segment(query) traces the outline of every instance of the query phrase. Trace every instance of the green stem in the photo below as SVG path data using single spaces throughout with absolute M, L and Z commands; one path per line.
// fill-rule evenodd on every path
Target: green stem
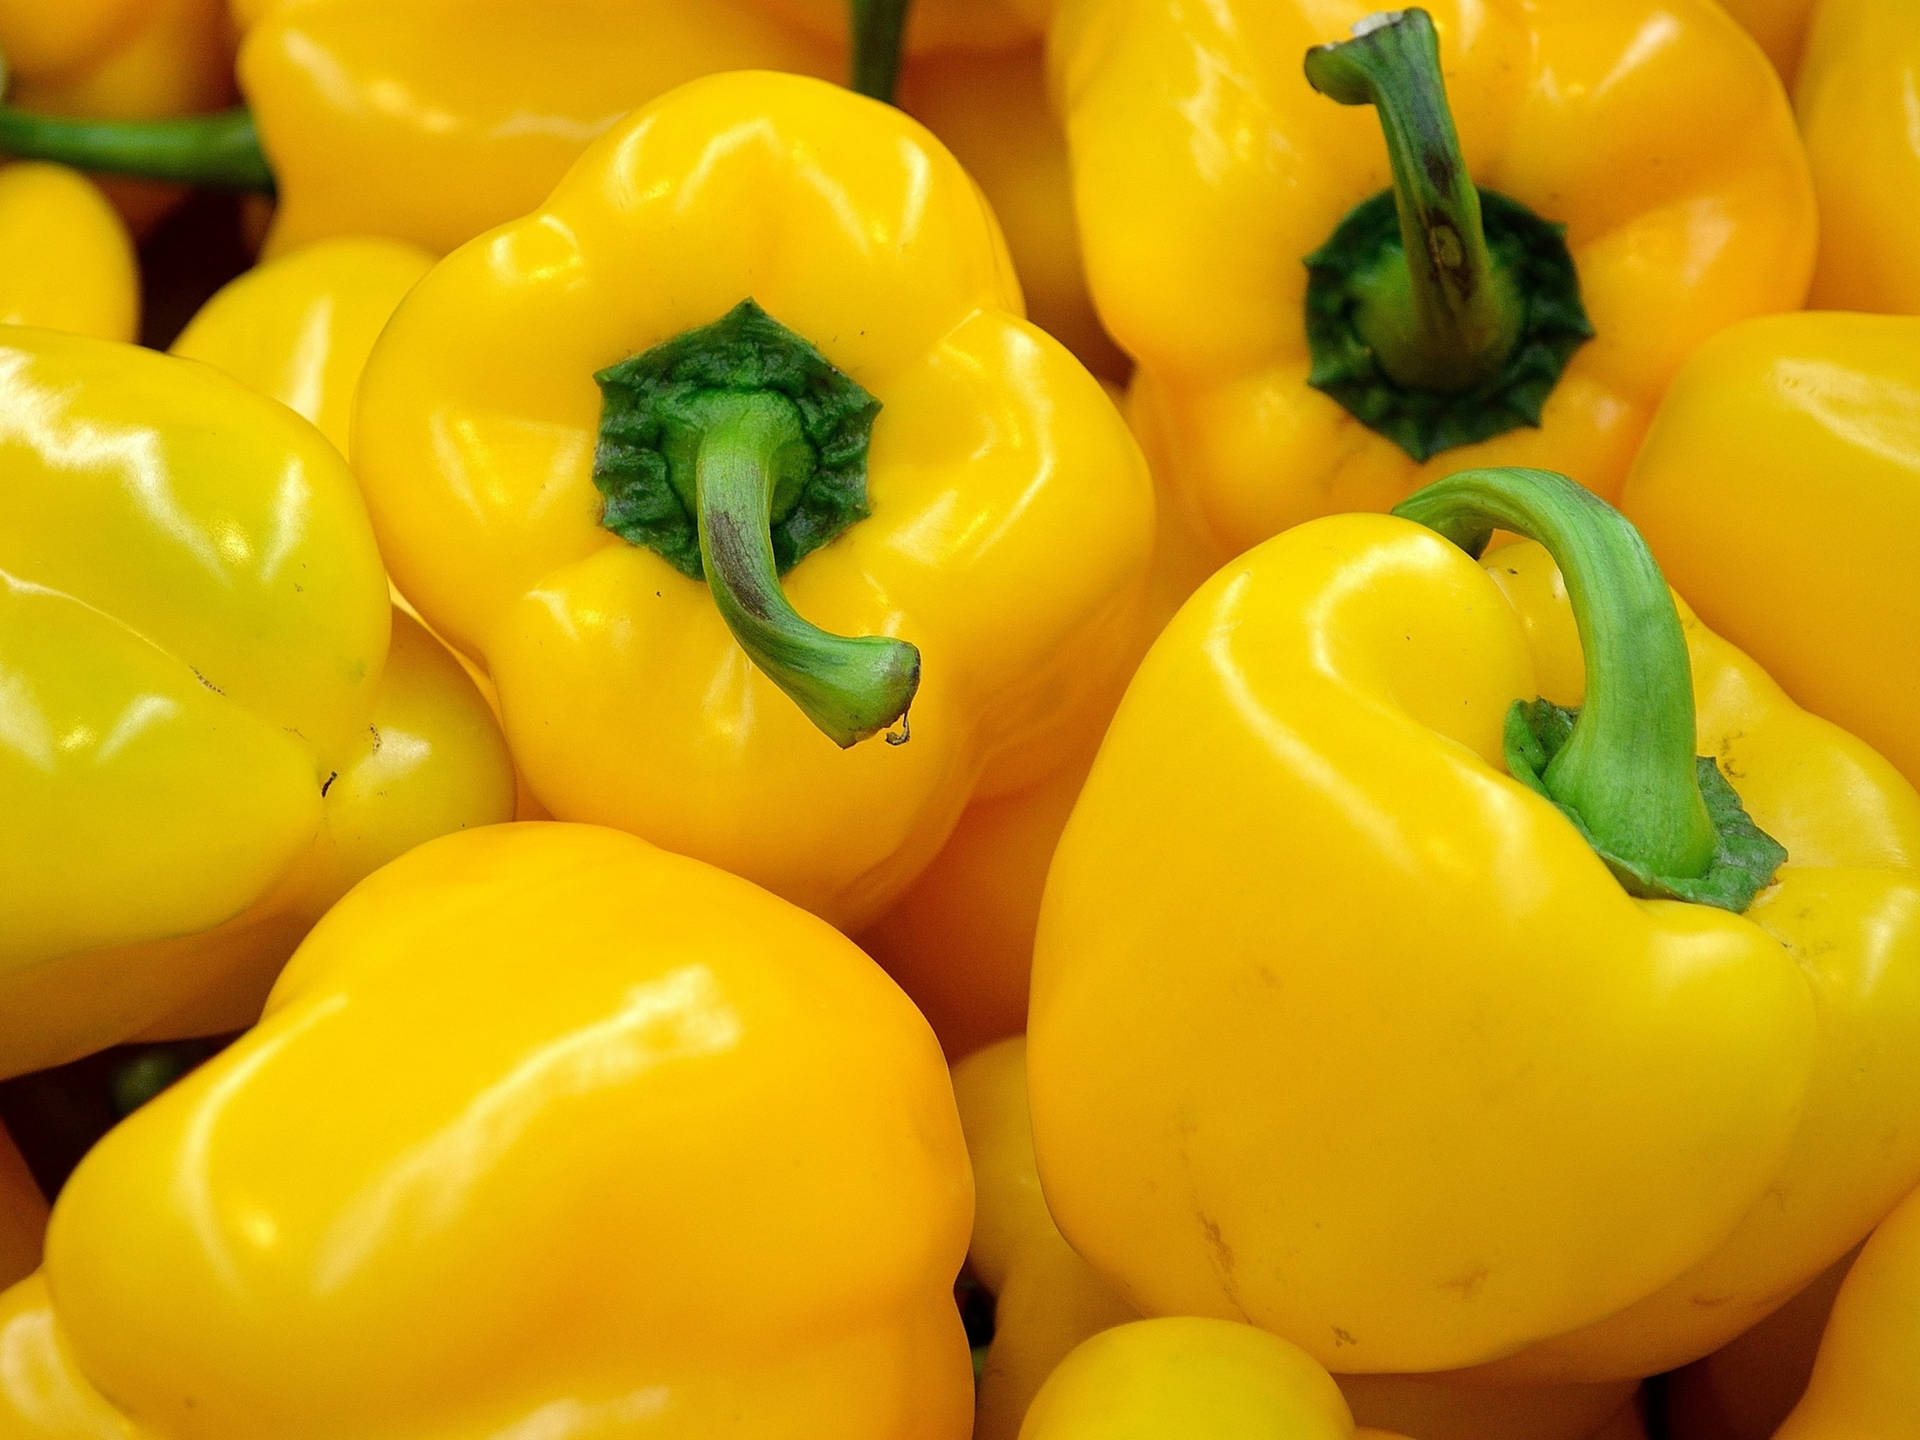
M 1542 775 L 1550 796 L 1577 816 L 1604 850 L 1663 876 L 1700 877 L 1714 861 L 1719 839 L 1701 792 L 1695 762 L 1695 713 L 1689 655 L 1671 594 L 1643 539 L 1626 518 L 1570 479 L 1554 472 L 1514 468 L 1463 471 L 1427 486 L 1395 508 L 1394 513 L 1427 526 L 1477 557 L 1497 527 L 1539 541 L 1557 563 L 1565 582 L 1586 661 L 1586 693 L 1574 730 Z
M 16 158 L 53 161 L 91 172 L 217 188 L 272 192 L 275 182 L 249 111 L 242 106 L 209 114 L 150 120 L 103 120 L 29 113 L 0 104 L 0 152 Z
M 778 685 L 826 735 L 845 748 L 903 718 L 919 684 L 920 656 L 914 645 L 884 636 L 846 637 L 826 632 L 806 621 L 789 605 L 780 584 L 769 528 L 775 491 L 795 449 L 807 445 L 794 404 L 782 395 L 760 392 L 716 395 L 699 443 L 696 464 L 699 545 L 709 587 L 724 620 L 753 663 Z
M 904 37 L 911 0 L 847 0 L 850 6 L 852 62 L 850 88 L 861 94 L 889 103 L 893 102 L 902 60 Z
M 1363 306 L 1360 323 L 1386 374 L 1403 385 L 1448 394 L 1470 391 L 1501 373 L 1525 319 L 1523 301 L 1496 271 L 1488 249 L 1478 191 L 1468 174 L 1446 98 L 1435 27 L 1422 9 L 1375 15 L 1357 25 L 1352 39 L 1309 49 L 1304 67 L 1312 87 L 1343 105 L 1374 105 L 1385 136 L 1405 259 Z

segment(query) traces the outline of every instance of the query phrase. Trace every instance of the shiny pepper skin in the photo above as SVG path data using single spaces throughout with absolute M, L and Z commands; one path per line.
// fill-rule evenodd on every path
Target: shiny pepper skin
M 221 108 L 233 95 L 232 47 L 222 0 L 0 0 L 0 60 L 4 60 L 7 102 L 26 111 L 130 120 L 183 115 Z M 104 187 L 137 230 L 147 229 L 185 193 L 180 188 L 111 179 Z
M 504 0 L 309 0 L 269 10 L 248 32 L 239 57 L 240 80 L 277 178 L 279 201 L 265 251 L 273 256 L 325 235 L 382 235 L 442 253 L 535 207 L 594 138 L 627 112 L 694 76 L 744 67 L 820 72 L 826 58 L 787 32 L 722 0 L 544 0 L 536 6 Z
M 1849 1271 L 1835 1299 L 1805 1395 L 1775 1435 L 1775 1440 L 1912 1440 L 1920 1434 L 1920 1310 L 1920 1194 L 1907 1199 L 1879 1226 Z
M 510 743 L 536 794 L 557 817 L 615 825 L 742 874 L 851 930 L 874 918 L 932 857 L 967 802 L 1030 787 L 1066 761 L 1128 658 L 1152 543 L 1152 490 L 1136 445 L 1106 394 L 1060 345 L 1025 322 L 999 233 L 970 179 L 922 128 L 895 110 L 804 77 L 742 73 L 693 82 L 632 116 L 590 151 L 540 210 L 447 258 L 409 295 L 376 345 L 361 384 L 353 456 L 396 582 L 440 633 L 483 660 L 497 687 Z M 595 372 L 724 315 L 748 294 L 880 401 L 866 472 L 868 515 L 787 572 L 787 595 L 806 618 L 839 634 L 900 636 L 921 648 L 924 666 L 906 744 L 837 747 L 745 657 L 704 584 L 605 529 L 592 471 L 601 404 Z
M 1823 0 L 1816 11 L 1794 88 L 1795 106 L 1807 150 L 1820 210 L 1820 247 L 1809 303 L 1820 308 L 1920 315 L 1920 207 L 1912 202 L 1920 181 L 1920 127 L 1913 114 L 1920 83 L 1920 10 L 1905 0 Z
M 1808 171 L 1777 76 L 1711 0 L 1498 0 L 1431 3 L 1451 105 L 1473 179 L 1564 225 L 1594 337 L 1578 349 L 1545 404 L 1543 424 L 1440 453 L 1421 464 L 1308 384 L 1304 263 L 1352 209 L 1389 182 L 1378 120 L 1313 92 L 1302 73 L 1302 54 L 1380 7 L 1368 0 L 1328 5 L 1295 0 L 1065 0 L 1050 35 L 1054 93 L 1067 125 L 1089 284 L 1105 327 L 1136 361 L 1137 402 L 1168 435 L 1171 476 L 1191 494 L 1222 555 L 1231 555 L 1313 515 L 1388 508 L 1420 485 L 1456 470 L 1482 465 L 1546 465 L 1572 474 L 1604 497 L 1615 495 L 1667 381 L 1696 344 L 1734 320 L 1800 306 L 1813 262 L 1816 222 Z
M 0 166 L 0 324 L 26 325 L 127 342 L 136 338 L 139 316 L 139 274 L 131 235 L 103 192 L 90 179 L 66 167 L 46 163 L 22 162 Z
M 1757 320 L 1729 330 L 1703 347 L 1675 380 L 1623 492 L 1622 507 L 1646 536 L 1668 577 L 1708 623 L 1756 658 L 1796 701 L 1864 739 L 1920 784 L 1920 587 L 1914 578 L 1920 522 L 1920 318 L 1801 313 Z M 1825 532 L 1847 535 L 1846 557 L 1815 555 L 1812 538 Z
M 392 621 L 379 557 L 351 476 L 337 452 L 304 421 L 205 366 L 104 342 L 20 328 L 0 340 L 0 452 L 8 478 L 10 519 L 0 541 L 0 806 L 16 820 L 0 834 L 0 1074 L 43 1068 L 136 1036 L 203 1033 L 248 1024 L 279 966 L 317 915 L 366 872 L 433 833 L 508 816 L 512 781 L 502 741 L 479 696 L 448 655 L 415 626 Z
M 1920 1176 L 1920 1133 L 1903 1122 L 1920 1079 L 1920 798 L 1868 747 L 1791 704 L 1754 664 L 1682 613 L 1695 690 L 1698 752 L 1717 757 L 1759 825 L 1784 843 L 1790 859 L 1748 914 L 1629 898 L 1562 813 L 1504 773 L 1500 730 L 1511 701 L 1536 695 L 1578 704 L 1585 670 L 1556 570 L 1537 545 L 1493 551 L 1484 571 L 1431 533 L 1390 517 L 1342 516 L 1296 528 L 1217 573 L 1163 633 L 1124 699 L 1050 871 L 1036 952 L 1028 1063 L 1037 1153 L 1051 1211 L 1074 1246 L 1148 1312 L 1248 1316 L 1344 1371 L 1427 1370 L 1498 1360 L 1481 1379 L 1603 1380 L 1652 1374 L 1707 1353 L 1759 1319 L 1854 1244 Z
M 0 1355 L 17 1328 L 32 1361 L 0 1377 L 0 1431 L 33 1440 L 18 1374 L 73 1409 L 104 1393 L 147 1435 L 175 1440 L 440 1440 L 461 1437 L 964 1440 L 971 1415 L 970 1363 L 950 1287 L 965 1245 L 971 1196 L 965 1152 L 938 1046 L 918 1014 L 873 964 L 827 926 L 730 875 L 600 828 L 533 824 L 478 830 L 422 846 L 361 885 L 322 922 L 289 965 L 258 1028 L 130 1117 L 90 1152 L 55 1206 L 44 1274 L 0 1304 Z
M 247 271 L 224 287 L 198 311 L 170 348 L 173 354 L 207 362 L 308 418 L 345 456 L 354 394 L 373 342 L 406 292 L 430 269 L 435 256 L 415 245 L 373 237 L 345 237 L 315 242 Z

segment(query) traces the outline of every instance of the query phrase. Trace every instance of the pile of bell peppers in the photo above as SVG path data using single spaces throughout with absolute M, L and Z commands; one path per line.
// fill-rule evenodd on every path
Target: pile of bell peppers
M 1882 0 L 1219 0 L 0 0 L 0 1440 L 1920 1440 L 1920 3 Z

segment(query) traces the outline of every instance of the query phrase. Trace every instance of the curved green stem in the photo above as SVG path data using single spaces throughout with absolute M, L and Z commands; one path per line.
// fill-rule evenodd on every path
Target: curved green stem
M 249 111 L 242 106 L 209 114 L 150 120 L 106 120 L 35 114 L 0 104 L 0 152 L 15 158 L 53 161 L 91 172 L 217 188 L 272 192 L 275 182 Z
M 1428 486 L 1395 508 L 1394 513 L 1429 527 L 1477 557 L 1497 527 L 1532 538 L 1547 549 L 1564 577 L 1586 663 L 1586 696 L 1572 732 L 1542 775 L 1548 795 L 1579 818 L 1601 850 L 1662 877 L 1702 877 L 1714 861 L 1720 841 L 1696 777 L 1694 696 L 1687 646 L 1670 592 L 1643 539 L 1626 518 L 1566 476 L 1547 471 L 1506 468 L 1463 471 Z
M 1435 28 L 1424 10 L 1411 9 L 1373 16 L 1356 26 L 1353 39 L 1312 48 L 1306 55 L 1306 75 L 1313 88 L 1344 105 L 1374 105 L 1386 139 L 1405 262 L 1374 278 L 1373 292 L 1363 301 L 1359 323 L 1387 375 L 1404 385 L 1444 393 L 1468 392 L 1501 373 L 1525 320 L 1524 301 L 1496 270 L 1486 240 L 1479 192 L 1470 179 L 1446 99 Z
M 775 492 L 797 449 L 807 445 L 793 402 L 781 395 L 762 392 L 713 395 L 696 458 L 698 531 L 702 561 L 711 593 L 730 630 L 756 666 L 778 685 L 825 734 L 846 748 L 903 718 L 919 684 L 920 656 L 913 644 L 883 636 L 843 637 L 817 628 L 792 609 L 781 588 L 769 528 Z
M 907 17 L 911 0 L 848 0 L 850 9 L 852 61 L 850 88 L 861 94 L 889 103 L 893 101 L 901 66 Z

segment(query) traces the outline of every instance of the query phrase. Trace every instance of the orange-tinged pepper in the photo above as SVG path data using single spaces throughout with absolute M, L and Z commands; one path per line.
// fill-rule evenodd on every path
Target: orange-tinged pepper
M 48 1205 L 18 1149 L 4 1128 L 0 1126 L 0 1285 L 10 1286 L 39 1266 Z
M 825 57 L 779 28 L 722 0 L 547 0 L 536 6 L 508 0 L 316 0 L 271 11 L 248 32 L 240 57 L 240 79 L 276 176 L 279 202 L 266 250 L 274 255 L 323 236 L 360 233 L 405 240 L 442 253 L 535 207 L 587 146 L 619 117 L 684 81 L 713 72 L 755 67 L 812 72 L 825 70 Z
M 904 37 L 907 52 L 916 55 L 939 51 L 972 51 L 1009 49 L 1032 43 L 1041 33 L 1047 0 L 916 0 L 904 5 L 898 0 L 749 0 L 754 7 L 827 44 L 844 43 L 848 33 L 850 12 L 904 9 L 906 13 Z
M 1427 480 L 1470 465 L 1547 465 L 1570 472 L 1603 496 L 1615 495 L 1666 382 L 1698 342 L 1737 319 L 1800 305 L 1812 264 L 1816 222 L 1806 164 L 1776 75 L 1713 0 L 1512 0 L 1431 6 L 1439 35 L 1437 69 L 1414 51 L 1412 18 L 1320 53 L 1321 82 L 1347 103 L 1387 96 L 1389 118 L 1434 104 L 1441 70 L 1459 145 L 1424 139 L 1397 151 L 1408 216 L 1434 216 L 1409 252 L 1388 200 L 1389 154 L 1374 116 L 1340 108 L 1302 75 L 1302 54 L 1375 8 L 1369 4 L 1066 0 L 1050 35 L 1056 99 L 1066 118 L 1089 281 L 1105 326 L 1136 362 L 1140 399 L 1173 439 L 1173 477 L 1191 492 L 1217 544 L 1232 554 L 1312 515 L 1387 507 Z M 1407 269 L 1403 253 L 1458 254 L 1459 266 Z M 1577 280 L 1577 298 L 1564 293 L 1566 262 Z
M 415 1440 L 520 1434 L 575 1440 L 655 1435 L 961 1440 L 970 1422 L 970 1363 L 950 1286 L 964 1247 L 970 1201 L 967 1161 L 943 1064 L 927 1026 L 873 964 L 827 926 L 733 877 L 609 830 L 519 824 L 466 833 L 426 845 L 365 881 L 317 927 L 283 975 L 261 1026 L 135 1113 L 90 1152 L 61 1195 L 48 1236 L 45 1301 L 17 1292 L 6 1308 L 41 1328 L 41 1362 L 71 1397 L 95 1389 L 146 1431 L 201 1440 Z
M 182 115 L 219 108 L 233 95 L 232 47 L 222 0 L 0 0 L 0 55 L 7 104 L 27 112 L 134 120 Z M 172 207 L 182 193 L 177 188 L 110 180 L 107 190 L 136 229 L 144 229 Z
M 103 192 L 85 176 L 65 167 L 38 161 L 0 165 L 0 324 L 27 325 L 129 342 L 136 338 L 139 316 L 139 271 L 130 234 Z
M 1749 32 L 1766 53 L 1785 83 L 1791 85 L 1798 69 L 1810 19 L 1819 0 L 1719 0 L 1720 4 Z
M 814 79 L 758 73 L 695 81 L 636 114 L 587 154 L 542 209 L 447 258 L 407 297 L 375 347 L 360 388 L 353 452 L 396 582 L 440 633 L 487 663 L 518 764 L 555 816 L 613 824 L 741 873 L 851 929 L 872 920 L 932 857 L 967 801 L 1031 786 L 1066 761 L 1127 659 L 1151 546 L 1152 494 L 1136 445 L 1102 389 L 1060 345 L 1022 320 L 1003 245 L 974 185 L 930 135 L 901 113 Z M 742 351 L 831 394 L 831 437 L 801 436 L 789 380 L 691 381 L 676 367 Z M 834 535 L 776 578 L 769 522 L 781 537 Z M 643 410 L 682 395 L 727 408 L 728 420 Z M 911 700 L 910 741 L 840 748 L 891 723 Z
M 1028 1062 L 1037 1151 L 1050 1209 L 1074 1247 L 1148 1312 L 1251 1317 L 1344 1371 L 1433 1370 L 1507 1358 L 1475 1378 L 1617 1380 L 1655 1373 L 1707 1353 L 1770 1311 L 1858 1240 L 1920 1175 L 1920 1134 L 1903 1124 L 1920 1063 L 1920 798 L 1869 748 L 1791 704 L 1754 664 L 1692 620 L 1677 621 L 1632 530 L 1565 478 L 1481 471 L 1415 496 L 1425 513 L 1507 486 L 1523 521 L 1614 558 L 1580 566 L 1608 682 L 1587 695 L 1581 734 L 1629 737 L 1552 749 L 1526 696 L 1581 704 L 1584 658 L 1558 572 L 1537 545 L 1507 546 L 1478 568 L 1450 543 L 1400 519 L 1343 515 L 1294 529 L 1217 573 L 1160 637 L 1123 700 L 1051 868 L 1036 951 Z M 1711 904 L 1634 899 L 1560 806 L 1568 803 L 1642 893 L 1702 895 L 1681 877 L 1722 874 L 1737 816 L 1707 824 L 1694 755 L 1714 756 L 1759 826 L 1788 856 L 1749 840 L 1762 860 Z M 1508 772 L 1530 745 L 1549 755 L 1553 800 Z
M 1623 508 L 1645 534 L 1664 570 L 1709 624 L 1760 661 L 1799 703 L 1865 739 L 1920 784 L 1920 586 L 1915 583 L 1915 537 L 1920 534 L 1920 318 L 1804 313 L 1756 320 L 1715 338 L 1683 369 L 1656 420 L 1622 495 Z M 1844 563 L 1816 563 L 1808 544 L 1822 533 L 1848 537 Z
M 1681 1440 L 1769 1440 L 1803 1395 L 1837 1294 L 1858 1252 L 1849 1252 L 1772 1314 L 1712 1354 L 1667 1376 L 1663 1389 L 1666 1433 Z
M 250 269 L 221 289 L 198 311 L 170 348 L 172 353 L 212 364 L 252 388 L 276 399 L 314 423 L 346 455 L 353 396 L 373 342 L 403 296 L 433 264 L 434 255 L 413 244 L 371 237 L 344 237 L 316 242 Z
M 1003 228 L 1031 319 L 1064 343 L 1097 375 L 1124 379 L 1129 362 L 1101 326 L 1088 290 L 1074 212 L 1065 136 L 1047 101 L 1043 51 L 1036 45 L 984 53 L 941 53 L 907 64 L 897 102 L 936 133 L 979 183 Z
M 366 870 L 449 825 L 487 823 L 508 815 L 512 784 L 503 744 L 477 692 L 429 637 L 391 620 L 385 582 L 363 507 L 342 458 L 310 425 L 206 366 L 92 339 L 17 328 L 0 340 L 0 444 L 9 478 L 10 522 L 0 540 L 0 664 L 7 700 L 0 787 L 15 823 L 0 834 L 4 945 L 0 954 L 0 1073 L 55 1065 L 149 1030 L 233 1028 L 251 1019 L 275 970 L 313 919 Z
M 1875 1230 L 1839 1288 L 1804 1396 L 1775 1435 L 1775 1440 L 1909 1440 L 1920 1435 L 1920 1366 L 1914 1363 L 1920 1348 L 1920 1194 L 1907 1199 Z
M 1920 314 L 1920 269 L 1913 258 L 1920 249 L 1920 209 L 1911 202 L 1920 181 L 1920 123 L 1915 120 L 1916 95 L 1920 93 L 1920 10 L 1905 0 L 1822 0 L 1815 14 L 1793 90 L 1820 210 L 1820 251 L 1808 303 L 1824 308 Z

